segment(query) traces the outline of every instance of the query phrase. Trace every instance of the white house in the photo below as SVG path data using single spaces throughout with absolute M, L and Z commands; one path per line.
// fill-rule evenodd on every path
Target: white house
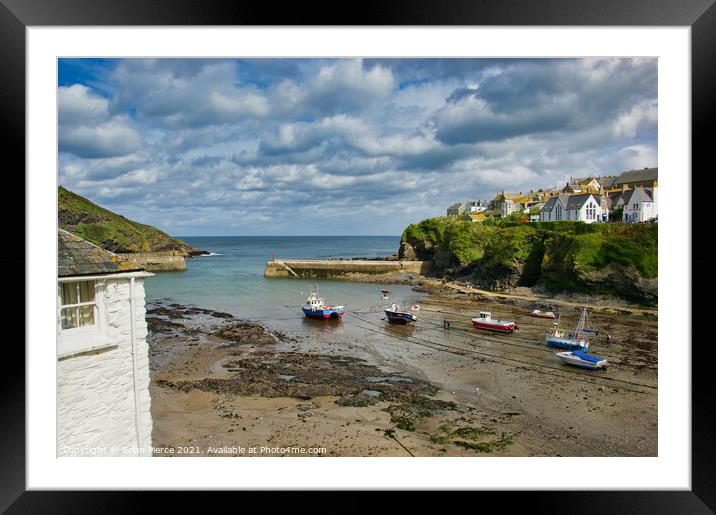
M 149 374 L 144 278 L 150 276 L 141 266 L 131 263 L 64 230 L 58 230 L 57 338 L 57 456 L 151 456 L 152 419 L 150 411 Z
M 636 188 L 624 191 L 616 205 L 623 208 L 622 221 L 627 223 L 642 222 L 658 217 L 656 193 L 656 188 L 650 189 L 638 187 Z
M 499 208 L 500 215 L 503 219 L 508 216 L 517 210 L 515 203 L 512 199 L 506 198 L 499 202 Z
M 591 194 L 580 194 L 576 195 L 560 194 L 549 199 L 540 210 L 540 221 L 553 221 L 568 220 L 583 221 L 587 223 L 593 223 L 602 220 L 602 208 L 599 201 Z
M 465 213 L 467 214 L 474 213 L 478 213 L 486 211 L 488 207 L 486 202 L 481 201 L 467 201 L 465 204 Z

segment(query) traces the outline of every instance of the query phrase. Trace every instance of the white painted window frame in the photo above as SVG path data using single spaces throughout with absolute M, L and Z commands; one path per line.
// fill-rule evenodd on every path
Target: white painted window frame
M 87 352 L 97 351 L 111 347 L 115 345 L 111 338 L 104 332 L 104 311 L 102 307 L 104 303 L 104 290 L 102 278 L 94 277 L 90 278 L 74 277 L 58 280 L 58 323 L 57 358 L 61 359 Z M 62 329 L 61 322 L 61 310 L 65 307 L 72 307 L 94 304 L 94 324 L 70 329 Z M 63 305 L 61 297 L 61 283 L 77 283 L 79 282 L 94 282 L 95 301 L 73 304 Z
M 79 279 L 75 281 L 69 281 L 62 283 L 58 283 L 59 313 L 59 330 L 66 335 L 78 334 L 84 332 L 94 332 L 99 324 L 99 309 L 98 305 L 100 300 L 100 289 L 97 280 L 85 280 Z M 62 310 L 69 308 L 78 308 L 93 305 L 93 314 L 94 324 L 65 329 L 61 328 L 62 320 Z M 79 283 L 88 282 L 93 283 L 94 296 L 94 300 L 85 302 L 80 302 L 72 304 L 62 304 L 62 284 L 77 284 L 77 293 L 78 299 L 80 298 L 79 289 Z
M 127 272 L 105 275 L 58 277 L 58 283 L 84 281 L 95 281 L 95 300 L 97 307 L 95 325 L 65 330 L 61 330 L 60 308 L 61 304 L 61 293 L 58 286 L 57 301 L 57 335 L 57 358 L 61 359 L 84 353 L 97 351 L 116 346 L 117 342 L 107 335 L 105 329 L 105 293 L 104 283 L 108 280 L 114 280 L 151 277 L 153 274 L 143 271 L 137 272 Z

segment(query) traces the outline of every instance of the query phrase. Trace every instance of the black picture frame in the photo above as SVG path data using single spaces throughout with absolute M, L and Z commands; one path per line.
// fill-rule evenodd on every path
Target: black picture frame
M 0 142 L 6 162 L 15 163 L 5 176 L 17 198 L 25 198 L 25 154 L 25 28 L 32 26 L 140 25 L 458 25 L 691 26 L 692 42 L 692 166 L 703 178 L 711 167 L 707 165 L 716 110 L 716 11 L 713 0 L 461 0 L 448 3 L 422 0 L 385 2 L 363 1 L 339 11 L 335 3 L 288 3 L 278 6 L 265 3 L 222 0 L 113 0 L 0 0 L 0 63 L 4 74 L 0 83 L 0 118 L 6 133 Z M 716 456 L 712 432 L 714 425 L 713 395 L 709 359 L 692 360 L 692 491 L 509 492 L 510 504 L 526 505 L 533 511 L 555 513 L 709 513 L 716 510 Z M 41 513 L 127 512 L 147 494 L 112 492 L 25 491 L 25 353 L 17 338 L 4 346 L 5 380 L 0 395 L 3 414 L 0 426 L 0 509 L 12 513 Z M 713 292 L 712 255 L 692 245 L 692 270 L 703 272 L 692 287 L 692 313 L 692 320 L 709 320 L 709 302 L 697 302 L 697 291 Z M 684 216 L 693 216 L 692 242 L 708 238 L 715 232 L 708 220 L 707 202 L 685 201 Z M 12 250 L 0 258 L 4 271 L 25 268 L 25 229 L 13 219 Z M 161 497 L 164 509 L 185 505 L 186 495 L 168 492 L 148 494 Z M 357 497 L 342 511 L 361 512 L 373 509 L 373 504 Z M 700 344 L 708 351 L 709 338 L 695 338 L 702 327 L 694 324 L 691 340 Z M 203 509 L 209 509 L 227 496 L 214 494 Z M 481 493 L 502 503 L 506 493 Z M 687 345 L 688 340 L 663 345 Z M 693 188 L 697 175 L 691 174 Z

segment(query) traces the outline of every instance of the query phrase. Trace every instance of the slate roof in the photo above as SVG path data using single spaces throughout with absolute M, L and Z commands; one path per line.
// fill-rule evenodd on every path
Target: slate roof
M 626 190 L 623 194 L 623 203 L 626 205 L 630 204 L 632 197 L 635 193 L 639 192 L 642 194 L 636 196 L 635 201 L 649 201 L 653 200 L 652 197 L 652 189 L 641 188 L 637 188 Z
M 552 210 L 559 197 L 558 196 L 554 196 L 549 199 L 540 210 L 540 212 L 547 212 Z
M 592 195 L 588 193 L 586 194 L 581 194 L 573 195 L 563 194 L 550 198 L 540 210 L 545 212 L 552 211 L 556 202 L 559 200 L 564 205 L 566 210 L 577 210 L 581 208 Z
M 607 199 L 607 204 L 610 210 L 611 209 L 618 203 L 619 199 L 622 195 L 622 191 L 615 191 L 613 192 L 609 192 L 606 197 Z
M 566 210 L 577 210 L 581 208 L 585 204 L 589 198 L 594 195 L 588 193 L 586 194 L 570 195 L 567 200 L 567 205 Z
M 599 177 L 598 180 L 604 189 L 608 189 L 612 187 L 618 177 L 616 176 L 606 176 L 602 177 Z
M 624 190 L 622 197 L 622 203 L 626 205 L 628 205 L 632 195 L 635 190 L 634 189 L 630 189 L 625 191 Z
M 658 168 L 647 168 L 640 170 L 632 170 L 621 173 L 614 182 L 615 186 L 627 183 L 649 181 L 658 179 Z
M 141 265 L 124 260 L 115 254 L 99 247 L 77 236 L 62 229 L 58 229 L 58 276 L 61 277 L 116 273 L 145 270 Z

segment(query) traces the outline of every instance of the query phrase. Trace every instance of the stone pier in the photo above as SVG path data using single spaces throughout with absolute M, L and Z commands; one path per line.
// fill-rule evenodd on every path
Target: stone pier
M 291 278 L 347 278 L 354 274 L 364 274 L 375 275 L 402 272 L 420 274 L 425 274 L 430 268 L 433 262 L 427 261 L 339 260 L 277 260 L 267 262 L 263 277 L 272 278 L 276 277 Z

